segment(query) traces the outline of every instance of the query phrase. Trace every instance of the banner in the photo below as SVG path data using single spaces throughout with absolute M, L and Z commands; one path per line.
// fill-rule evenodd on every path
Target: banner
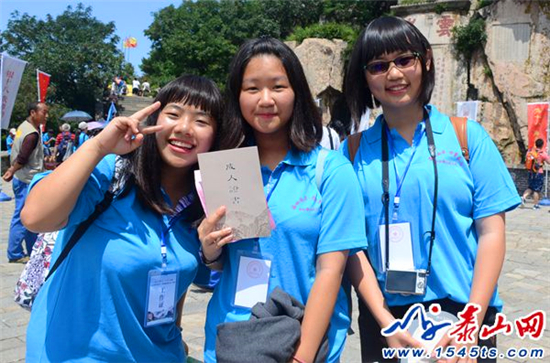
M 51 75 L 48 74 L 37 69 L 37 80 L 38 98 L 38 102 L 44 103 L 46 98 L 47 89 L 49 85 Z
M 469 119 L 478 121 L 478 109 L 479 101 L 464 101 L 462 102 L 456 102 L 457 109 L 457 113 L 456 116 L 459 117 L 466 117 Z
M 549 103 L 527 103 L 528 117 L 528 149 L 533 148 L 534 144 L 537 139 L 544 139 L 544 148 L 545 150 L 547 141 L 548 121 L 548 113 Z
M 1 107 L 1 120 L 0 125 L 2 129 L 7 129 L 9 126 L 11 115 L 23 72 L 27 62 L 21 60 L 10 56 L 5 53 L 2 53 L 0 59 L 0 91 L 2 96 Z
M 109 107 L 106 123 L 110 122 L 113 117 L 117 114 L 117 111 L 114 102 L 111 102 L 110 109 Z

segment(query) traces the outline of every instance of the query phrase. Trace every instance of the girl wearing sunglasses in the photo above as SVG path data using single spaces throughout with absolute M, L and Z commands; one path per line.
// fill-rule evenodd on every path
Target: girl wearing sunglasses
M 359 135 L 356 153 L 350 146 L 353 141 L 349 137 L 340 149 L 352 162 L 362 187 L 366 217 L 368 250 L 349 257 L 348 274 L 359 295 L 359 321 L 363 362 L 388 362 L 382 356 L 383 347 L 425 347 L 405 331 L 384 339 L 379 331 L 405 314 L 414 303 L 421 303 L 427 308 L 434 303 L 439 304 L 442 310 L 457 315 L 471 302 L 480 308 L 477 317 L 479 322 L 491 326 L 502 306 L 497 290 L 497 282 L 505 255 L 505 212 L 516 207 L 520 202 L 516 189 L 497 149 L 489 136 L 476 121 L 467 120 L 469 162 L 463 157 L 460 145 L 450 119 L 429 102 L 435 81 L 435 67 L 431 45 L 419 30 L 405 20 L 394 17 L 382 17 L 371 22 L 361 34 L 355 44 L 345 81 L 344 90 L 354 121 L 358 121 L 367 108 L 381 107 L 383 112 L 372 127 Z M 436 343 L 444 349 L 453 346 L 456 351 L 463 347 L 482 346 L 495 347 L 496 339 L 478 340 L 476 333 L 475 341 L 465 345 L 446 335 Z M 448 362 L 497 362 L 486 358 L 459 358 L 455 356 Z

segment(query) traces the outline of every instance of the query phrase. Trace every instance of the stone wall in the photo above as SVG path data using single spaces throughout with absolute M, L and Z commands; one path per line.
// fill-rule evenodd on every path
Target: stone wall
M 456 114 L 456 102 L 467 100 L 467 70 L 465 64 L 456 60 L 453 49 L 450 29 L 457 25 L 465 25 L 475 13 L 479 13 L 486 21 L 487 41 L 483 53 L 475 56 L 471 63 L 470 81 L 478 91 L 478 119 L 494 140 L 508 165 L 515 165 L 520 163 L 526 150 L 527 140 L 527 103 L 548 101 L 550 97 L 550 2 L 519 0 L 499 0 L 477 11 L 477 1 L 438 1 L 434 3 L 392 7 L 396 14 L 408 20 L 420 29 L 433 46 L 436 70 L 436 82 L 432 102 L 445 113 Z M 437 6 L 444 11 L 439 14 L 434 13 Z
M 298 45 L 295 41 L 285 42 L 297 55 L 302 65 L 313 96 L 317 101 L 323 115 L 323 123 L 326 124 L 330 121 L 330 107 L 338 96 L 342 93 L 342 87 L 344 75 L 343 55 L 348 43 L 338 39 L 330 40 L 326 39 L 311 38 L 305 40 Z

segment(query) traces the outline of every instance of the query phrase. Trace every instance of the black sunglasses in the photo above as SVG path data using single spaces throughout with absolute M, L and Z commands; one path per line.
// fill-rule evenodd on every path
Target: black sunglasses
M 380 75 L 386 73 L 390 68 L 390 64 L 392 63 L 399 69 L 405 69 L 416 65 L 416 60 L 420 57 L 420 53 L 414 52 L 411 54 L 407 54 L 399 56 L 392 60 L 388 61 L 376 61 L 369 63 L 364 66 L 364 69 L 372 75 Z

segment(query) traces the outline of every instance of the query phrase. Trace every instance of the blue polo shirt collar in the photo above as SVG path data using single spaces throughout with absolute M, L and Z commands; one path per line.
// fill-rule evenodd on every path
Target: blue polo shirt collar
M 449 123 L 447 120 L 448 118 L 440 113 L 435 106 L 431 105 L 426 105 L 429 114 L 433 132 L 437 134 L 442 134 Z M 366 135 L 366 139 L 369 144 L 375 143 L 381 139 L 382 115 L 379 115 L 376 120 L 372 127 L 367 130 Z
M 316 153 L 307 153 L 296 149 L 291 147 L 282 162 L 288 165 L 297 166 L 304 166 L 311 165 L 316 159 Z

